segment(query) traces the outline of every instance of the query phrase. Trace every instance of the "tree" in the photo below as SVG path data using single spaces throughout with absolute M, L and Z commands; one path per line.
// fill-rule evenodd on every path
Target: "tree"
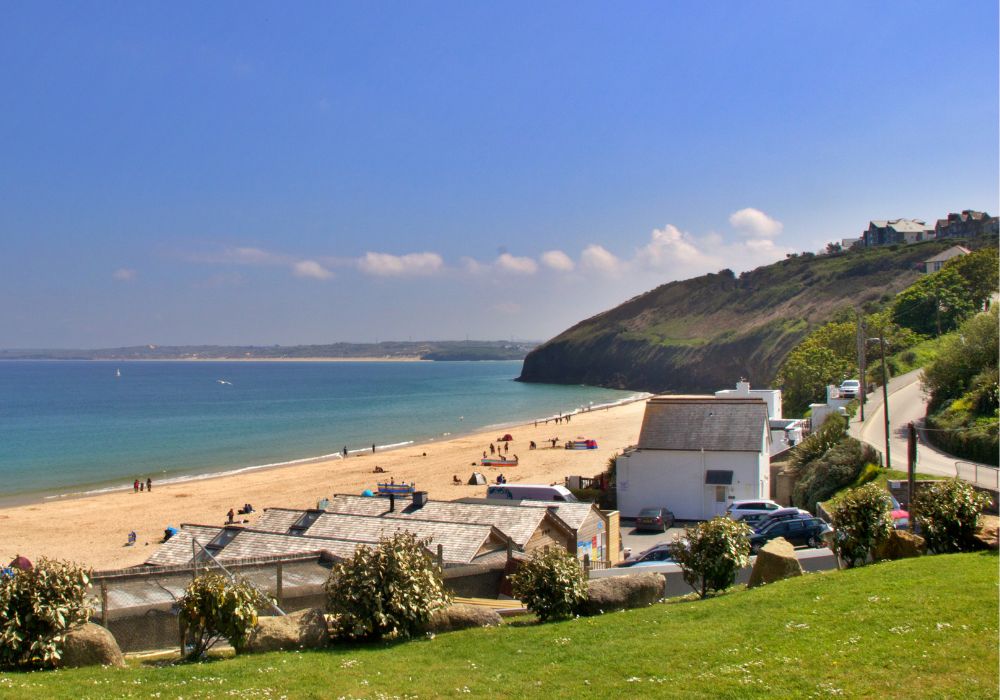
M 958 398 L 971 388 L 977 376 L 984 371 L 998 366 L 998 353 L 1000 349 L 1000 335 L 998 331 L 998 312 L 995 306 L 990 312 L 976 315 L 963 323 L 958 334 L 945 340 L 935 360 L 925 368 L 923 375 L 923 386 L 931 394 L 930 409 L 934 410 L 949 400 Z
M 193 640 L 193 646 L 188 658 L 197 659 L 222 639 L 226 639 L 238 653 L 243 651 L 258 620 L 258 610 L 270 604 L 270 600 L 245 580 L 231 581 L 228 577 L 214 573 L 206 573 L 196 578 L 187 588 L 180 602 L 180 623 Z
M 890 535 L 894 525 L 892 515 L 892 501 L 887 491 L 878 484 L 872 483 L 851 490 L 841 498 L 833 513 L 833 522 L 836 529 L 834 540 L 834 548 L 836 552 L 849 568 L 865 564 L 872 550 Z
M 509 576 L 514 595 L 543 622 L 572 616 L 587 597 L 587 589 L 580 562 L 571 554 L 557 546 L 546 551 L 535 551 L 529 560 L 521 564 L 517 572 Z
M 711 591 L 721 591 L 732 586 L 739 570 L 749 562 L 751 529 L 744 523 L 720 516 L 687 529 L 686 536 L 680 539 L 675 539 L 670 548 L 673 557 L 681 567 L 684 580 L 703 598 Z
M 939 553 L 963 551 L 970 548 L 972 536 L 976 531 L 980 514 L 990 503 L 990 496 L 977 491 L 970 485 L 956 478 L 938 482 L 918 492 L 914 499 L 915 518 L 930 550 Z
M 62 645 L 65 635 L 72 627 L 86 622 L 90 614 L 85 595 L 91 586 L 89 573 L 73 563 L 42 558 L 28 571 L 16 569 L 0 574 L 0 668 L 42 668 L 54 666 L 62 657 Z
M 444 588 L 439 570 L 433 563 L 423 543 L 410 532 L 400 532 L 381 540 L 376 547 L 358 546 L 352 558 L 334 565 L 326 585 L 327 609 L 336 616 L 335 627 L 339 636 L 349 638 L 391 638 L 408 637 L 422 630 L 434 610 L 450 603 L 450 596 Z

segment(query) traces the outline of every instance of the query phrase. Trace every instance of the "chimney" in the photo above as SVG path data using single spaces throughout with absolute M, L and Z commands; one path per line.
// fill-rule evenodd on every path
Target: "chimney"
M 389 496 L 389 512 L 394 512 L 395 508 L 395 498 L 394 494 L 390 493 Z
M 427 491 L 415 491 L 412 496 L 412 504 L 414 508 L 422 508 L 427 502 Z

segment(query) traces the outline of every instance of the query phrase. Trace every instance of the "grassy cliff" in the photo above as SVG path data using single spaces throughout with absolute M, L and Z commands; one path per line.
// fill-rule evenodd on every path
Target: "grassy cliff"
M 533 350 L 525 359 L 520 380 L 532 382 L 577 383 L 650 391 L 708 391 L 728 387 L 743 376 L 759 387 L 770 383 L 788 352 L 813 328 L 830 320 L 839 309 L 883 303 L 920 276 L 916 265 L 953 244 L 941 241 L 815 256 L 808 253 L 737 275 L 727 270 L 691 279 L 668 283 L 578 324 Z

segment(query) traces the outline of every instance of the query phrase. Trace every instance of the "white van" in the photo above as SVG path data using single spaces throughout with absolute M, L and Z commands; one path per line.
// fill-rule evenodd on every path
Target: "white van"
M 559 485 L 527 484 L 501 484 L 499 485 L 489 485 L 487 492 L 487 500 L 527 500 L 569 502 L 578 502 L 578 500 L 566 487 Z

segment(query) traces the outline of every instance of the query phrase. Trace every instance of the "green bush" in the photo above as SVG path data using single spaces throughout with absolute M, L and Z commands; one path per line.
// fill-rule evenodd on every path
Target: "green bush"
M 193 642 L 189 658 L 198 659 L 221 639 L 226 639 L 238 653 L 244 650 L 250 635 L 257 624 L 259 610 L 272 602 L 247 581 L 240 579 L 235 582 L 220 574 L 207 573 L 199 576 L 187 587 L 181 600 L 179 616 L 181 627 Z
M 670 549 L 673 557 L 682 569 L 684 580 L 703 598 L 711 591 L 721 591 L 732 586 L 739 570 L 749 562 L 750 546 L 749 540 L 752 530 L 744 523 L 720 516 L 687 529 L 686 536 L 681 539 L 675 539 Z
M 991 500 L 988 495 L 978 492 L 970 485 L 956 478 L 951 478 L 922 489 L 915 496 L 911 515 L 917 522 L 930 550 L 937 553 L 954 552 L 970 549 L 971 539 L 978 526 L 979 516 Z
M 877 456 L 874 449 L 852 438 L 844 437 L 829 449 L 826 453 L 799 469 L 799 477 L 793 490 L 793 501 L 796 506 L 815 512 L 819 502 L 826 501 L 841 489 L 857 481 L 867 464 L 877 461 Z
M 840 498 L 833 511 L 833 522 L 836 532 L 834 539 L 834 549 L 849 568 L 866 564 L 869 555 L 877 545 L 886 539 L 893 530 L 892 503 L 889 493 L 878 484 L 870 483 L 864 486 L 849 491 Z
M 15 569 L 9 574 L 0 574 L 0 668 L 18 668 L 27 669 L 53 667 L 61 657 L 63 637 L 72 627 L 87 622 L 91 611 L 86 602 L 86 594 L 91 585 L 88 571 L 72 563 L 41 558 L 29 572 Z
M 587 588 L 580 563 L 575 556 L 559 547 L 554 547 L 544 551 L 534 551 L 530 559 L 521 564 L 517 572 L 510 576 L 514 596 L 522 601 L 528 609 L 535 613 L 541 621 L 560 619 L 572 616 L 587 598 Z
M 827 417 L 824 423 L 815 430 L 801 442 L 793 448 L 792 460 L 794 465 L 801 468 L 821 457 L 831 448 L 842 440 L 847 435 L 847 421 L 841 416 L 832 414 Z
M 327 609 L 335 615 L 335 632 L 338 636 L 351 639 L 408 637 L 420 632 L 435 609 L 446 606 L 451 600 L 443 585 L 440 573 L 422 542 L 411 533 L 401 532 L 380 540 L 376 547 L 357 547 L 352 558 L 334 565 L 326 585 Z

